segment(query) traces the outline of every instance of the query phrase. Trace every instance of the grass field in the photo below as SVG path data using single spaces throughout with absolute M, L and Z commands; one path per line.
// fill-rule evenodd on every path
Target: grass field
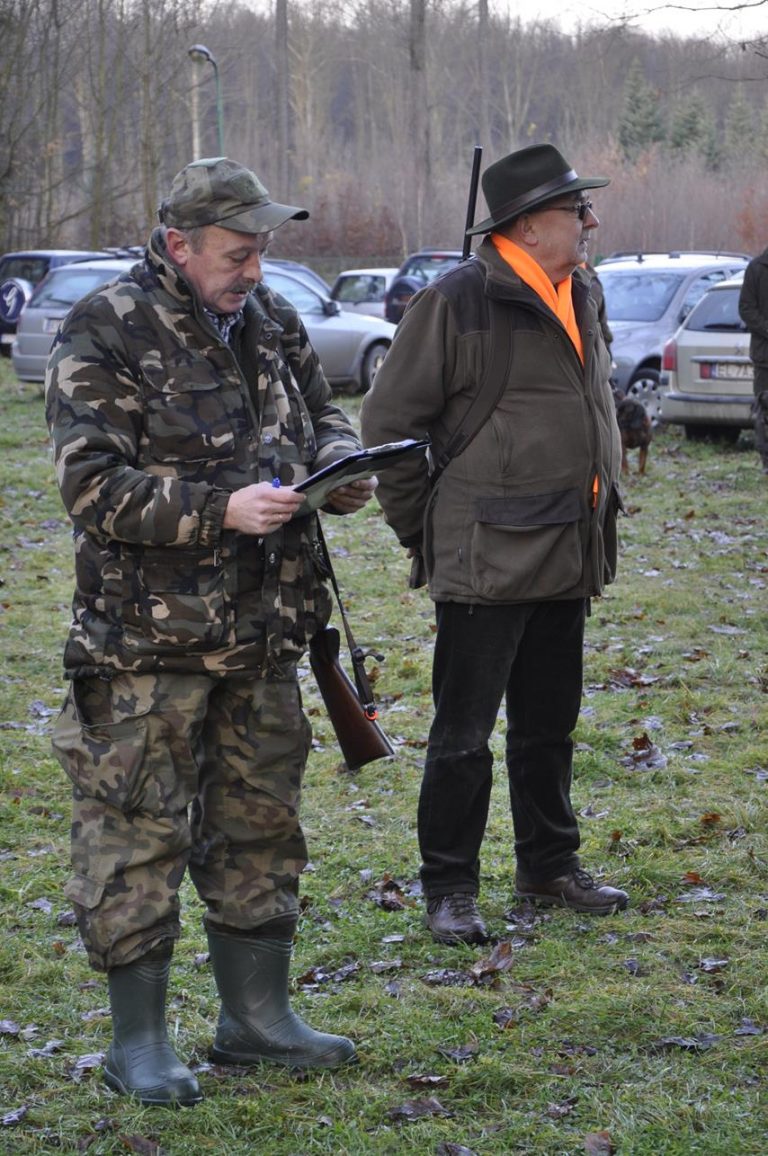
M 387 656 L 375 671 L 383 723 L 398 755 L 350 775 L 341 764 L 309 671 L 304 672 L 305 703 L 316 733 L 303 806 L 313 863 L 303 879 L 303 910 L 293 971 L 294 1006 L 316 1027 L 347 1033 L 357 1042 L 361 1063 L 345 1071 L 301 1076 L 269 1068 L 249 1070 L 215 1068 L 206 1058 L 217 1009 L 197 898 L 185 887 L 183 935 L 173 965 L 169 1020 L 179 1054 L 196 1068 L 207 1099 L 192 1111 L 143 1110 L 102 1087 L 97 1066 L 111 1036 L 105 983 L 87 965 L 62 888 L 68 872 L 68 788 L 49 748 L 49 727 L 62 699 L 61 652 L 69 617 L 72 571 L 68 526 L 55 488 L 39 390 L 17 386 L 6 361 L 0 364 L 0 691 L 0 1151 L 16 1154 L 57 1152 L 315 1156 L 620 1153 L 624 1156 L 761 1155 L 768 1151 L 766 937 L 768 914 L 768 744 L 768 484 L 746 435 L 736 448 L 686 442 L 673 430 L 656 437 L 647 476 L 626 481 L 621 578 L 595 606 L 587 627 L 586 688 L 578 731 L 574 802 L 582 823 L 584 865 L 632 893 L 624 914 L 597 920 L 563 911 L 543 914 L 515 904 L 511 883 L 514 867 L 500 733 L 493 806 L 483 854 L 482 906 L 498 943 L 482 948 L 438 946 L 423 932 L 414 815 L 430 709 L 431 604 L 406 588 L 407 563 L 375 504 L 351 519 L 326 520 L 326 532 L 356 636 Z

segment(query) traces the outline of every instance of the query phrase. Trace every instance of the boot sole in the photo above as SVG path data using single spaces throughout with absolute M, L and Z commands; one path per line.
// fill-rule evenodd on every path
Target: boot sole
M 139 1090 L 130 1088 L 105 1067 L 103 1073 L 104 1081 L 109 1088 L 117 1093 L 131 1097 L 138 1100 L 143 1106 L 159 1106 L 172 1108 L 185 1107 L 192 1107 L 201 1102 L 204 1098 L 202 1093 L 194 1097 L 183 1098 L 153 1098 L 150 1091 L 145 1095 Z
M 483 935 L 479 933 L 466 936 L 455 934 L 444 934 L 438 933 L 427 927 L 434 941 L 449 946 L 462 944 L 463 945 L 473 946 L 482 945 L 488 942 L 489 938 L 487 934 Z
M 553 906 L 572 910 L 581 913 L 600 915 L 609 915 L 625 909 L 628 901 L 619 901 L 603 907 L 590 906 L 571 903 L 559 897 L 517 892 L 518 899 L 528 901 L 540 906 Z
M 332 1054 L 309 1061 L 303 1061 L 299 1058 L 285 1054 L 271 1055 L 255 1055 L 251 1053 L 232 1053 L 221 1051 L 214 1046 L 209 1049 L 209 1057 L 216 1063 L 224 1066 L 255 1067 L 264 1064 L 276 1065 L 295 1070 L 328 1069 L 357 1064 L 359 1060 L 355 1050 L 348 1056 L 338 1057 Z

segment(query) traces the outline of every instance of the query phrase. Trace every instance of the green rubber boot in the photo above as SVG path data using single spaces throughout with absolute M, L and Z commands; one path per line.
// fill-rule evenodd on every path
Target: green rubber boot
M 165 1002 L 172 948 L 170 943 L 153 950 L 132 963 L 109 970 L 108 979 L 113 1028 L 113 1040 L 104 1062 L 104 1078 L 108 1086 L 118 1092 L 136 1097 L 144 1105 L 191 1106 L 203 1099 L 198 1082 L 190 1070 L 180 1062 L 169 1044 L 165 1019 Z
M 208 939 L 214 974 L 222 1005 L 211 1055 L 217 1063 L 249 1066 L 264 1061 L 296 1068 L 332 1068 L 356 1059 L 353 1042 L 344 1037 L 319 1032 L 311 1028 L 290 1009 L 288 995 L 288 975 L 292 949 L 290 940 L 220 934 L 209 930 Z

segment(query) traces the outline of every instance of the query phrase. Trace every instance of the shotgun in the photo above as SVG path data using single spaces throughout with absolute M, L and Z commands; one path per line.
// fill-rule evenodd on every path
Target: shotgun
M 310 665 L 335 732 L 345 763 L 350 770 L 356 770 L 373 760 L 394 755 L 394 748 L 376 720 L 375 710 L 372 706 L 364 707 L 355 686 L 342 667 L 339 659 L 340 645 L 339 631 L 332 626 L 315 633 L 309 644 Z
M 462 261 L 467 260 L 470 254 L 471 244 L 471 238 L 467 232 L 474 226 L 479 176 L 482 153 L 482 146 L 476 145 L 474 149 L 465 227 L 462 255 Z

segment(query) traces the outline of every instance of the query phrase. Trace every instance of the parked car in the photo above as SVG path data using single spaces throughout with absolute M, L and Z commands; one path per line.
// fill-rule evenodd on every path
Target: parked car
M 19 316 L 35 287 L 52 268 L 79 260 L 85 260 L 103 255 L 101 251 L 90 251 L 67 249 L 38 249 L 9 252 L 0 257 L 0 353 L 9 357 Z
M 344 311 L 363 313 L 371 316 L 384 317 L 385 301 L 386 292 L 398 272 L 398 268 L 388 268 L 362 268 L 345 270 L 339 273 L 334 282 L 329 295 L 331 299 L 337 301 Z
M 267 259 L 262 264 L 265 282 L 273 289 L 287 298 L 299 312 L 330 384 L 350 392 L 367 391 L 393 339 L 395 327 L 383 319 L 342 311 L 339 303 L 316 291 L 308 284 Z
M 736 440 L 741 429 L 752 428 L 753 367 L 749 357 L 749 333 L 739 315 L 738 306 L 743 276 L 713 286 L 706 292 L 665 347 L 663 353 L 661 383 L 661 418 L 665 422 L 683 425 L 687 437 L 696 439 L 707 436 Z
M 267 262 L 274 266 L 278 266 L 312 285 L 316 290 L 325 296 L 330 296 L 331 288 L 327 281 L 319 274 L 307 265 L 288 259 L 269 257 Z
M 338 304 L 314 289 L 307 281 L 287 270 L 284 264 L 265 260 L 262 264 L 265 279 L 269 285 L 289 299 L 299 311 L 330 383 L 353 391 L 368 389 L 392 339 L 395 327 L 381 319 L 342 312 Z M 136 260 L 111 258 L 79 262 L 53 269 L 38 286 L 21 314 L 12 352 L 14 368 L 21 381 L 43 382 L 51 344 L 61 322 L 76 301 L 133 266 Z
M 655 423 L 660 419 L 660 383 L 662 352 L 665 344 L 706 291 L 713 285 L 730 278 L 746 267 L 750 257 L 739 253 L 671 252 L 653 253 L 617 254 L 600 262 L 597 271 L 604 293 L 608 320 L 613 334 L 612 355 L 615 363 L 614 383 L 623 392 L 642 403 Z
M 136 264 L 137 254 L 130 257 L 100 257 L 54 267 L 37 286 L 21 313 L 11 351 L 14 370 L 21 381 L 40 382 L 44 380 L 47 362 L 53 340 L 61 322 L 75 302 L 90 292 L 105 284 Z
M 430 248 L 424 248 L 407 257 L 400 267 L 386 294 L 385 303 L 385 318 L 396 325 L 402 317 L 406 306 L 413 295 L 424 286 L 459 263 L 462 258 L 461 250 Z

